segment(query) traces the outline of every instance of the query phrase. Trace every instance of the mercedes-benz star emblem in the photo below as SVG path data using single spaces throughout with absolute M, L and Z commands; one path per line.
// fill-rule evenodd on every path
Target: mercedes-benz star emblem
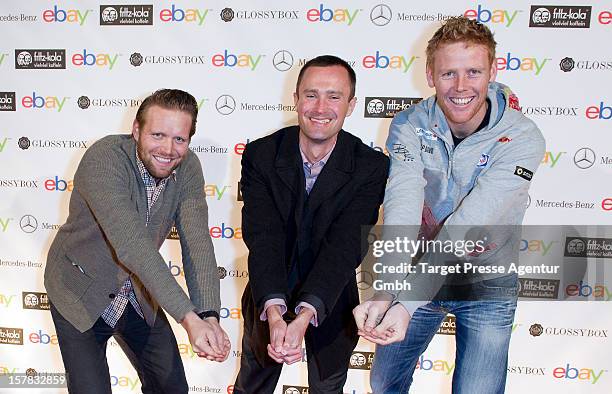
M 90 99 L 86 96 L 80 96 L 77 101 L 78 106 L 82 109 L 87 109 L 90 105 L 91 104 Z
M 372 8 L 370 14 L 370 18 L 373 24 L 377 26 L 385 26 L 391 21 L 392 17 L 392 11 L 390 7 L 384 4 L 379 4 Z
M 129 58 L 131 64 L 136 67 L 141 65 L 143 62 L 143 57 L 140 53 L 136 52 L 132 54 L 131 53 L 130 60 Z
M 21 216 L 20 222 L 20 226 L 21 230 L 27 233 L 31 233 L 37 230 L 38 224 L 37 219 L 33 216 L 28 214 Z
M 273 64 L 276 69 L 283 72 L 289 70 L 293 66 L 294 60 L 293 55 L 289 52 L 285 50 L 280 50 L 274 55 L 273 60 Z
M 574 163 L 578 168 L 582 169 L 586 169 L 591 167 L 595 164 L 596 158 L 596 154 L 591 148 L 583 147 L 576 152 L 574 156 Z
M 230 8 L 225 8 L 221 11 L 220 15 L 222 20 L 226 22 L 229 22 L 233 20 L 234 18 L 234 11 Z
M 30 141 L 28 137 L 20 137 L 18 141 L 18 146 L 23 150 L 25 150 L 29 148 L 30 146 Z
M 233 97 L 229 95 L 221 95 L 216 101 L 215 106 L 218 112 L 223 115 L 228 115 L 232 113 L 235 109 L 236 103 Z

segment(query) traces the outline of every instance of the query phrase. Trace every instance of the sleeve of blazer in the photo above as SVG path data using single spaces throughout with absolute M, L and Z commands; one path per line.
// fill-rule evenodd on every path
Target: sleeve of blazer
M 243 239 L 249 250 L 248 260 L 249 282 L 258 314 L 261 314 L 265 301 L 270 298 L 283 298 L 287 303 L 287 280 L 285 256 L 285 237 L 282 220 L 266 182 L 262 170 L 258 167 L 255 159 L 256 149 L 252 144 L 248 144 L 242 155 L 241 188 L 244 204 L 242 212 Z
M 349 280 L 355 276 L 355 270 L 361 262 L 367 251 L 363 246 L 361 238 L 363 225 L 374 225 L 377 221 L 380 204 L 383 200 L 389 165 L 389 161 L 386 157 L 378 156 L 379 160 L 371 162 L 376 164 L 371 172 L 356 191 L 353 199 L 340 213 L 334 220 L 323 239 L 320 250 L 312 269 L 303 285 L 299 298 L 312 304 L 317 308 L 317 318 L 319 326 L 323 322 L 327 315 L 331 312 Z M 313 302 L 317 298 L 321 300 L 324 306 L 323 310 Z
M 152 239 L 148 234 L 144 217 L 136 211 L 131 195 L 129 185 L 135 175 L 133 170 L 127 166 L 126 158 L 118 152 L 106 149 L 91 149 L 86 152 L 80 163 L 74 178 L 75 189 L 86 202 L 118 260 L 128 268 L 131 272 L 135 273 L 158 303 L 178 322 L 190 311 L 196 309 L 185 293 L 172 276 Z
M 204 180 L 200 162 L 194 155 L 190 154 L 189 160 L 185 160 L 182 165 L 181 179 L 182 187 L 179 197 L 179 202 L 175 220 L 176 225 L 179 236 L 186 282 L 192 303 L 201 311 L 213 310 L 218 312 L 220 307 L 219 278 L 213 245 L 208 228 L 208 211 L 204 189 Z

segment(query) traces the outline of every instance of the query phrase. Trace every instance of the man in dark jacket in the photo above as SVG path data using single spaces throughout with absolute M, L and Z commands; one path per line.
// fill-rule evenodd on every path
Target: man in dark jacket
M 311 393 L 341 393 L 346 380 L 349 360 L 358 338 L 351 311 L 359 302 L 355 271 L 367 249 L 361 244 L 361 226 L 375 224 L 383 197 L 388 169 L 388 159 L 383 154 L 369 148 L 357 138 L 341 129 L 345 119 L 355 107 L 355 73 L 345 61 L 333 56 L 321 56 L 307 62 L 300 72 L 294 96 L 299 126 L 289 127 L 248 144 L 242 158 L 243 237 L 248 248 L 250 281 L 243 294 L 242 303 L 245 320 L 241 366 L 234 389 L 235 393 L 273 393 L 284 363 L 290 364 L 302 359 L 302 339 L 307 343 L 309 389 Z

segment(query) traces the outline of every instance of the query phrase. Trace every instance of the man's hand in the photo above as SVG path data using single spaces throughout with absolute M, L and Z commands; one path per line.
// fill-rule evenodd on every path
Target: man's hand
M 396 304 L 389 309 L 382 320 L 379 325 L 369 332 L 361 334 L 364 338 L 376 344 L 385 345 L 396 342 L 400 342 L 404 339 L 411 317 L 408 311 L 400 304 Z
M 302 356 L 302 344 L 304 336 L 310 322 L 314 315 L 313 311 L 307 308 L 302 308 L 294 320 L 288 325 L 283 346 L 285 354 L 284 358 L 284 362 L 289 365 L 301 360 Z
M 353 309 L 353 313 L 358 330 L 358 334 L 362 336 L 368 335 L 379 323 L 391 305 L 393 298 L 391 294 L 384 292 L 377 292 L 371 299 L 362 303 Z
M 266 311 L 267 319 L 269 327 L 270 337 L 270 344 L 267 345 L 268 353 L 271 358 L 278 363 L 282 363 L 284 362 L 283 358 L 285 354 L 283 352 L 283 345 L 287 329 L 287 325 L 280 312 L 280 306 L 276 305 L 271 305 Z
M 231 346 L 228 336 L 223 330 L 215 318 L 211 317 L 204 320 L 200 319 L 195 312 L 190 311 L 181 322 L 181 324 L 187 333 L 194 352 L 200 356 L 212 361 L 222 362 L 228 357 Z

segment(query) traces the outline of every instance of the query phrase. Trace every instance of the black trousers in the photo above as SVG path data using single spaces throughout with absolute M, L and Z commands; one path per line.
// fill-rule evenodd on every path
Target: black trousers
M 100 317 L 92 328 L 83 333 L 78 330 L 62 316 L 51 303 L 51 311 L 67 376 L 68 388 L 70 394 L 108 394 L 112 393 L 109 370 L 106 355 L 107 342 L 110 337 L 114 337 L 136 370 L 142 385 L 142 393 L 188 393 L 188 387 L 176 340 L 164 312 L 159 310 L 153 327 L 149 327 L 128 301 L 126 309 L 113 329 Z
M 242 353 L 241 357 L 240 370 L 235 383 L 233 393 L 238 394 L 272 394 L 276 386 L 282 371 L 283 363 L 268 367 L 262 367 L 256 359 L 251 347 L 249 335 L 245 331 L 242 341 Z M 342 394 L 344 385 L 347 378 L 348 367 L 342 371 L 338 372 L 323 380 L 321 380 L 310 346 L 306 342 L 309 394 Z

